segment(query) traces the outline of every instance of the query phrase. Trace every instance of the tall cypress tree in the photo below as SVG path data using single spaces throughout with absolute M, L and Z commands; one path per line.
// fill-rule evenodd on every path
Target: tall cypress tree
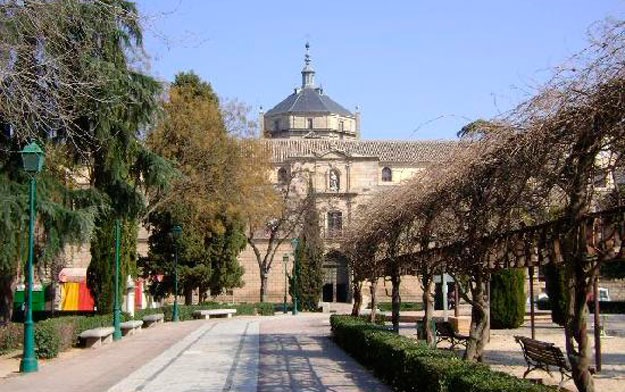
M 524 289 L 525 277 L 525 271 L 522 269 L 505 269 L 493 273 L 491 277 L 490 290 L 490 305 L 491 327 L 494 329 L 507 329 L 519 327 L 524 322 L 525 308 L 525 293 Z
M 290 291 L 293 296 L 293 277 L 298 277 L 297 288 L 297 296 L 302 310 L 316 311 L 320 300 L 323 286 L 323 243 L 320 236 L 319 217 L 316 207 L 316 199 L 312 185 L 309 180 L 307 196 L 305 203 L 305 210 L 303 218 L 302 229 L 296 255 L 299 267 L 296 271 L 294 265 L 290 281 L 291 287 Z
M 566 292 L 566 285 L 564 271 L 558 266 L 552 263 L 549 263 L 542 267 L 545 278 L 545 287 L 549 300 L 551 311 L 551 317 L 553 322 L 562 326 L 566 323 L 566 311 L 567 307 Z

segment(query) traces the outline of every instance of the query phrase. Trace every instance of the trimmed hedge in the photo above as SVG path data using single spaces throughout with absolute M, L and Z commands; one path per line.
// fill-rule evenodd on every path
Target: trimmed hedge
M 361 363 L 374 371 L 376 375 L 397 391 L 433 392 L 454 391 L 487 392 L 507 392 L 511 391 L 534 392 L 555 391 L 552 387 L 534 384 L 503 373 L 491 371 L 487 365 L 467 362 L 457 357 L 453 351 L 432 349 L 425 344 L 391 332 L 379 326 L 372 325 L 356 317 L 332 315 L 331 322 L 333 337 L 336 343 Z
M 401 302 L 400 307 L 400 311 L 420 311 L 424 309 L 423 302 Z M 392 311 L 392 302 L 382 302 L 377 304 L 378 309 L 382 311 Z
M 10 323 L 0 327 L 0 355 L 2 355 L 21 348 L 23 341 L 23 326 L 22 324 L 10 322 Z
M 274 304 L 270 303 L 239 303 L 235 304 L 211 302 L 208 302 L 197 305 L 178 305 L 179 321 L 193 320 L 193 312 L 197 310 L 230 308 L 238 310 L 237 311 L 236 315 L 260 315 L 265 316 L 274 315 Z M 141 319 L 143 316 L 156 313 L 163 313 L 166 321 L 171 321 L 173 318 L 173 306 L 168 305 L 160 308 L 146 309 L 135 311 L 135 319 Z

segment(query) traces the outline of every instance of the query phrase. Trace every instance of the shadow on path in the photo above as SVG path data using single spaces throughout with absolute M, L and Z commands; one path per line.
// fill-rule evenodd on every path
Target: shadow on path
M 329 337 L 329 326 L 326 319 L 306 317 L 300 317 L 296 319 L 291 319 L 279 326 L 266 323 L 261 327 L 260 344 L 260 360 L 258 384 L 258 391 L 359 391 L 391 391 L 387 387 L 334 344 Z

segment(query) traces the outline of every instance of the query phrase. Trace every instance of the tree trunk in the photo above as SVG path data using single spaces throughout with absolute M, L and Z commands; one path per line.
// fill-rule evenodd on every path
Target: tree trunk
M 0 275 L 0 325 L 10 322 L 12 315 L 13 309 L 14 291 L 16 284 L 16 280 L 15 275 L 12 274 Z
M 268 301 L 268 279 L 269 275 L 268 271 L 261 271 L 261 276 L 260 297 L 260 302 L 264 303 Z
M 487 289 L 488 279 L 480 273 L 477 273 L 475 285 L 471 288 L 472 300 L 471 322 L 470 329 L 469 338 L 464 356 L 464 360 L 482 362 L 484 349 L 488 338 L 489 330 L 489 303 Z
M 399 333 L 399 323 L 401 300 L 400 291 L 400 287 L 401 279 L 399 266 L 396 263 L 393 268 L 391 279 L 392 287 L 392 323 L 394 332 Z
M 422 287 L 423 293 L 422 297 L 424 306 L 424 316 L 422 320 L 423 324 L 423 329 L 426 341 L 429 346 L 434 346 L 435 341 L 434 336 L 434 332 L 432 328 L 433 323 L 434 303 L 434 297 L 432 287 L 433 280 L 433 276 L 427 272 L 422 275 Z
M 592 279 L 588 279 L 586 271 L 590 269 L 583 255 L 575 258 L 575 262 L 566 264 L 568 288 L 566 294 L 568 295 L 567 308 L 567 318 L 565 326 L 566 344 L 566 349 L 571 366 L 573 379 L 577 389 L 581 392 L 595 392 L 593 377 L 590 372 L 591 354 L 590 340 L 587 331 L 587 318 L 588 314 L 587 299 L 590 292 L 590 284 L 587 282 L 592 282 Z
M 370 280 L 370 285 L 369 289 L 370 289 L 371 302 L 370 307 L 371 305 L 371 310 L 369 318 L 370 323 L 375 323 L 376 317 L 377 299 L 376 295 L 377 287 L 377 282 L 378 280 L 379 279 L 375 278 Z
M 192 305 L 193 299 L 193 288 L 191 287 L 185 287 L 184 290 L 184 303 L 187 307 L 188 306 Z
M 589 180 L 595 160 L 601 149 L 601 144 L 595 141 L 596 133 L 600 131 L 601 125 L 600 116 L 594 116 L 592 129 L 589 129 L 577 139 L 572 152 L 577 157 L 565 173 L 570 181 L 570 186 L 566 193 L 570 199 L 569 204 L 564 213 L 569 220 L 569 229 L 566 233 L 562 246 L 567 282 L 567 311 L 565 329 L 567 355 L 571 364 L 573 380 L 579 392 L 595 392 L 594 383 L 589 369 L 591 354 L 586 322 L 588 310 L 586 303 L 587 297 L 590 292 L 596 271 L 593 267 L 593 263 L 587 256 L 588 249 L 587 239 L 593 235 L 592 224 L 585 226 L 581 219 L 589 210 Z
M 360 314 L 360 310 L 362 303 L 362 282 L 358 282 L 355 278 L 352 283 L 353 291 L 353 297 L 354 301 L 351 313 L 352 316 L 359 316 Z

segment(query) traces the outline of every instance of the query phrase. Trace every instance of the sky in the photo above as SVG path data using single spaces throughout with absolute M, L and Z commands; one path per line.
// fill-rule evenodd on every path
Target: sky
M 414 0 L 410 1 L 326 0 L 309 1 L 201 0 L 139 0 L 138 5 L 144 28 L 144 46 L 150 58 L 148 72 L 159 79 L 171 82 L 178 72 L 192 70 L 211 84 L 219 96 L 225 99 L 238 99 L 251 107 L 251 115 L 255 118 L 261 108 L 268 111 L 301 85 L 301 70 L 304 64 L 305 43 L 309 41 L 312 64 L 316 72 L 316 84 L 322 86 L 326 94 L 352 112 L 358 107 L 361 114 L 361 134 L 364 139 L 395 140 L 454 139 L 462 126 L 479 118 L 488 119 L 506 112 L 533 95 L 552 74 L 554 68 L 565 63 L 573 55 L 588 46 L 588 30 L 606 18 L 625 18 L 625 0 Z

